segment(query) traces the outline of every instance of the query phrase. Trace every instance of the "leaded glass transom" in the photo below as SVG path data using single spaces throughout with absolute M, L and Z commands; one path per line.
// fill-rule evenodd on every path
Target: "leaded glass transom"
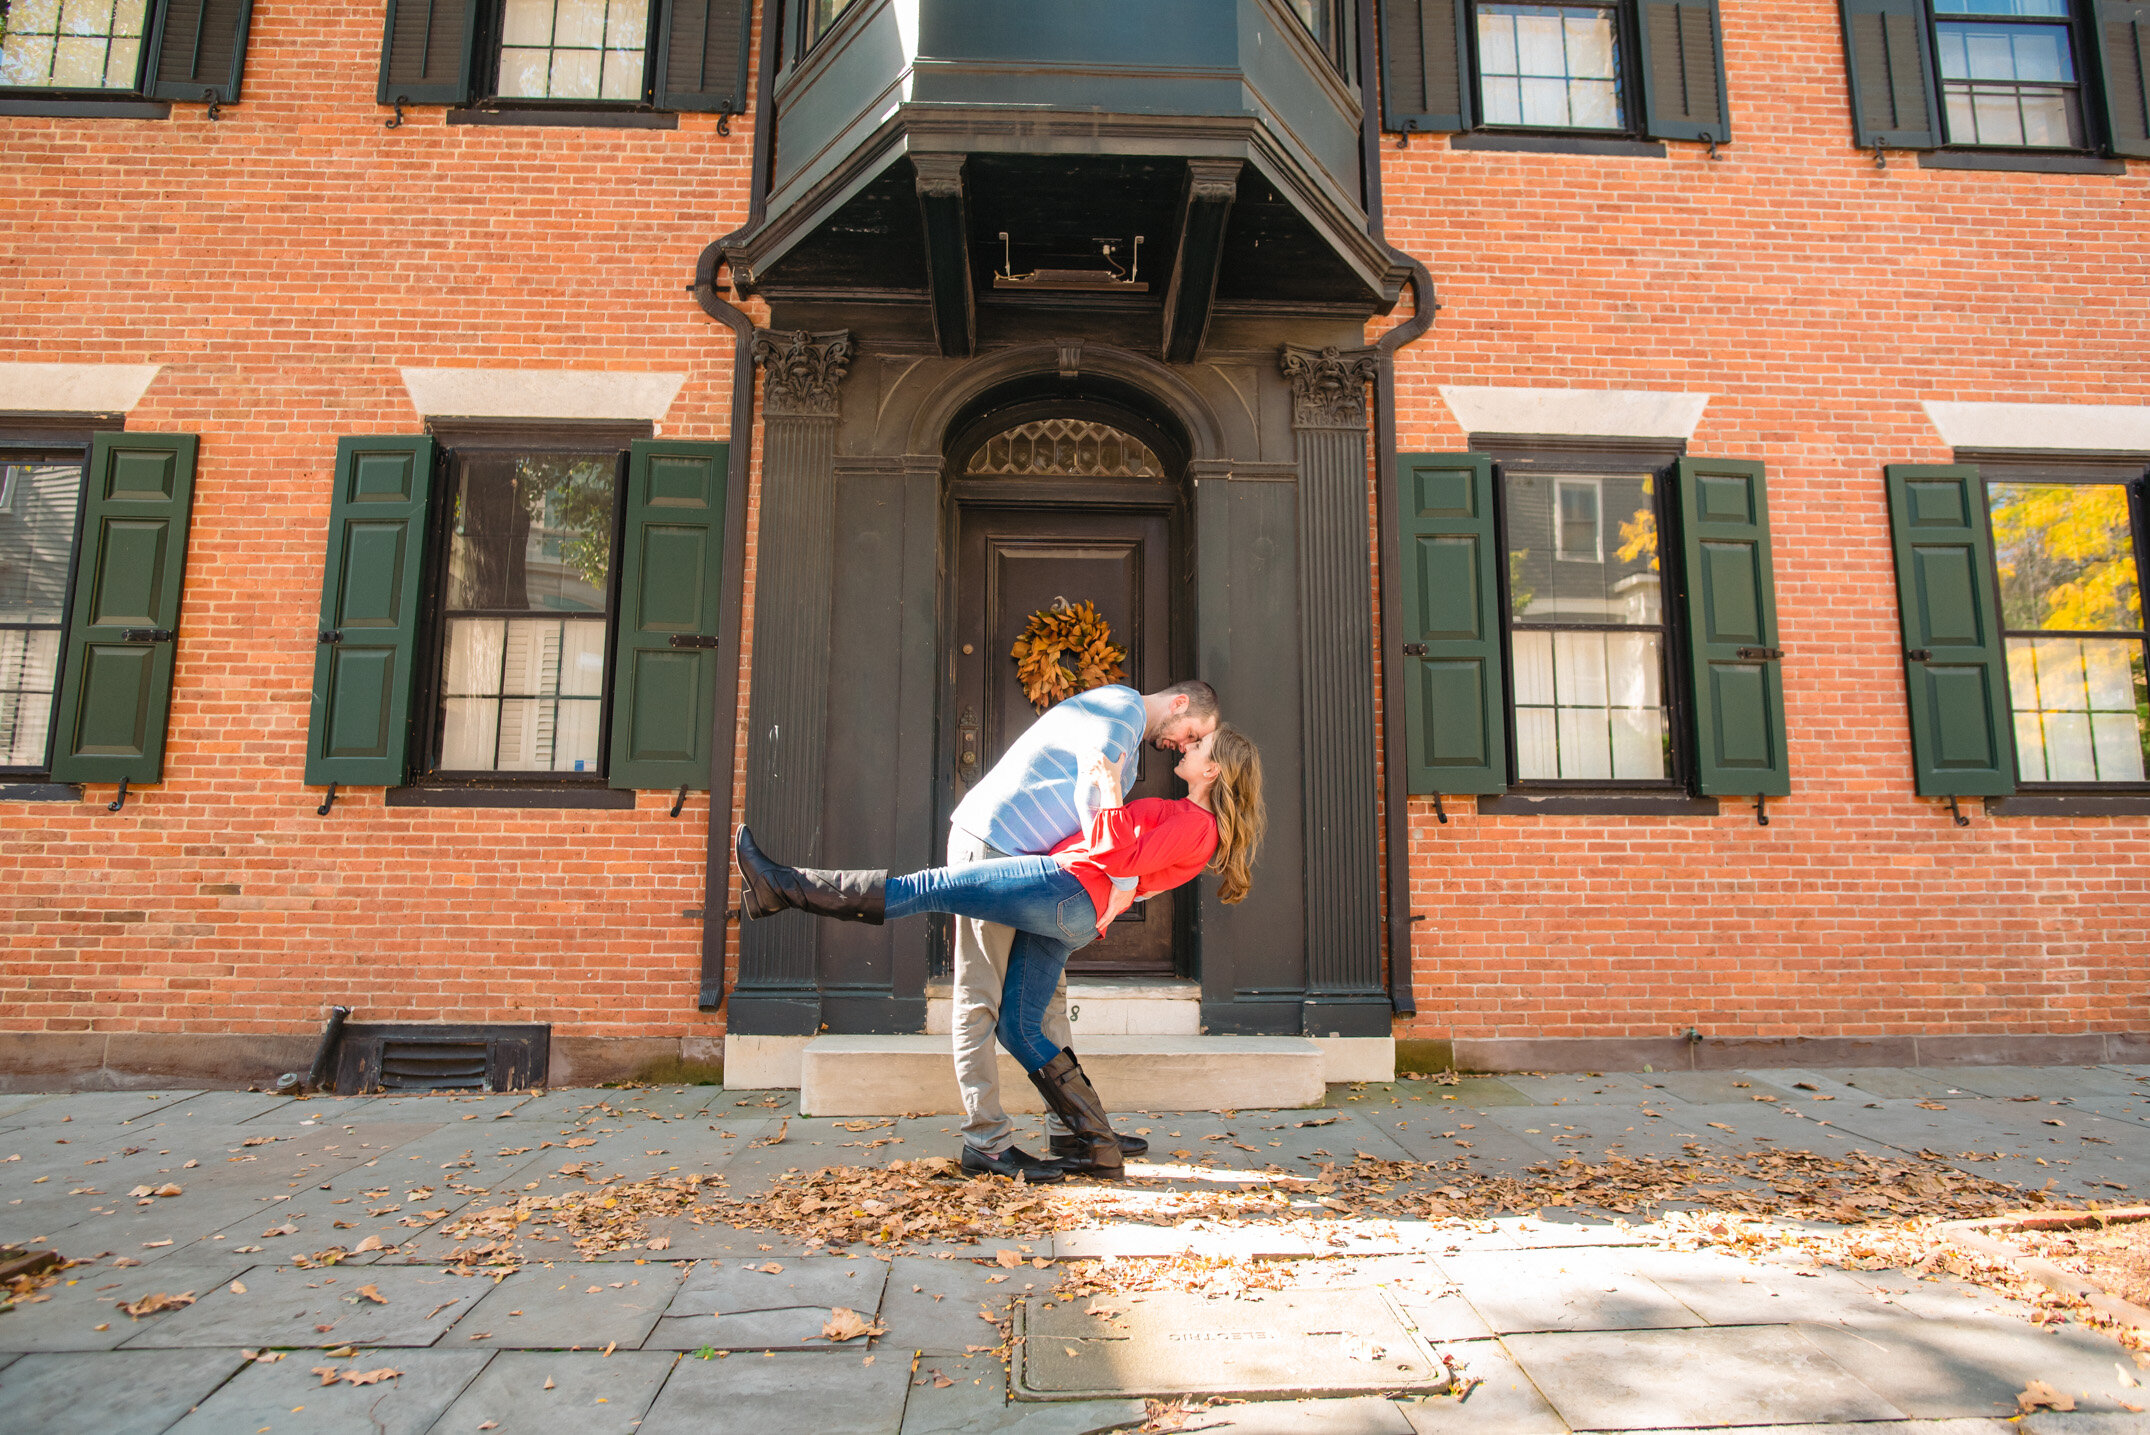
M 1147 479 L 1164 478 L 1164 468 L 1152 450 L 1134 436 L 1104 423 L 1089 420 L 1053 418 L 1022 424 L 990 439 L 973 453 L 965 470 L 967 476 Z

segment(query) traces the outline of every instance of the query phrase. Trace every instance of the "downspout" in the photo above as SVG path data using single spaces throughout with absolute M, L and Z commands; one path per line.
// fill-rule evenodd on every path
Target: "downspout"
M 1378 577 L 1378 631 L 1382 645 L 1383 770 L 1387 952 L 1390 1001 L 1395 1015 L 1416 1015 L 1413 995 L 1407 775 L 1407 731 L 1403 721 L 1406 702 L 1400 652 L 1387 639 L 1401 630 L 1397 566 L 1400 561 L 1396 515 L 1396 352 L 1430 330 L 1438 305 L 1430 273 L 1420 260 L 1388 244 L 1385 236 L 1381 192 L 1379 75 L 1372 0 L 1358 0 L 1358 40 L 1362 103 L 1362 164 L 1369 234 L 1400 262 L 1410 265 L 1415 314 L 1377 340 L 1375 441 Z
M 723 568 L 726 584 L 720 601 L 719 634 L 729 640 L 718 649 L 718 701 L 713 703 L 701 966 L 697 1007 L 704 1012 L 720 1010 L 725 999 L 731 865 L 729 820 L 734 804 L 738 688 L 744 600 L 744 560 L 754 401 L 753 321 L 719 295 L 719 276 L 728 246 L 748 238 L 764 222 L 772 141 L 773 87 L 779 47 L 782 0 L 766 0 L 761 23 L 761 58 L 757 73 L 749 213 L 744 224 L 708 245 L 699 257 L 691 291 L 706 314 L 732 328 L 734 345 Z M 729 693 L 731 706 L 720 699 Z

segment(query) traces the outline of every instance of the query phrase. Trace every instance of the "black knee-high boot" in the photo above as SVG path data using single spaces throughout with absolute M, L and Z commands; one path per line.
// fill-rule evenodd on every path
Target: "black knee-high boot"
M 742 906 L 746 917 L 757 920 L 788 908 L 823 916 L 878 925 L 884 922 L 886 869 L 837 870 L 797 869 L 774 862 L 758 850 L 746 825 L 739 826 L 735 841 L 735 862 L 742 879 Z
M 1080 1149 L 1076 1156 L 1061 1163 L 1072 1173 L 1091 1175 L 1102 1180 L 1118 1180 L 1124 1177 L 1124 1163 L 1120 1143 L 1111 1127 L 1110 1118 L 1096 1092 L 1069 1049 L 1063 1049 L 1051 1061 L 1028 1075 L 1053 1113 L 1069 1126 Z
M 1056 1134 L 1051 1137 L 1051 1154 L 1054 1158 L 1078 1163 L 1088 1157 L 1089 1143 L 1084 1137 L 1074 1134 Z M 1132 1158 L 1146 1155 L 1150 1144 L 1141 1137 L 1117 1133 L 1116 1139 L 1123 1158 Z M 1069 1047 L 1064 1052 L 1076 1061 L 1077 1069 L 1081 1070 L 1079 1059 Z

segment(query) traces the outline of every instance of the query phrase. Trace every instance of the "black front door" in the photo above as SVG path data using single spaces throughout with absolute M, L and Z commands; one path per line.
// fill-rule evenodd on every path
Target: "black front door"
M 955 732 L 954 799 L 959 801 L 971 778 L 989 768 L 1038 716 L 1023 691 L 1010 650 L 1034 613 L 1063 598 L 1068 604 L 1094 603 L 1124 652 L 1128 684 L 1146 692 L 1170 681 L 1169 517 L 1164 512 L 1118 512 L 1059 506 L 1002 506 L 958 499 L 953 712 Z M 1069 974 L 1170 976 L 1174 969 L 1174 899 L 1169 893 L 1141 902 L 1114 923 L 1108 936 L 1075 953 Z M 1172 754 L 1145 747 L 1129 797 L 1176 795 Z

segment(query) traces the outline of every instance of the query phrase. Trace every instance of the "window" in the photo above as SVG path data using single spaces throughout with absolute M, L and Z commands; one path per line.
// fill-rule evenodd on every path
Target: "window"
M 808 0 L 808 4 L 804 7 L 807 30 L 805 41 L 808 48 L 819 41 L 852 6 L 855 0 Z
M 1355 74 L 1353 28 L 1356 8 L 1341 0 L 1287 0 L 1287 6 L 1337 70 L 1348 76 Z
M 0 0 L 0 103 L 17 113 L 164 114 L 168 106 L 144 106 L 144 100 L 229 104 L 238 100 L 250 0 Z
M 1572 476 L 1510 463 L 1503 472 L 1516 778 L 1521 782 L 1668 783 L 1676 777 L 1671 752 L 1672 718 L 1666 695 L 1667 628 L 1658 542 L 1657 475 L 1649 470 Z M 1608 555 L 1600 546 L 1601 503 L 1618 515 L 1618 541 Z
M 1481 4 L 1476 7 L 1479 90 L 1484 123 L 1490 125 L 1609 130 L 1624 130 L 1616 7 L 1596 4 L 1558 5 Z
M 458 108 L 453 123 L 504 123 L 495 112 L 506 112 L 517 123 L 591 123 L 670 128 L 677 120 L 648 110 L 739 113 L 746 98 L 749 0 L 387 0 L 377 101 L 385 105 L 440 104 Z
M 2123 169 L 2095 155 L 2150 156 L 2150 115 L 2143 102 L 2150 79 L 2150 11 L 2106 0 L 1842 0 L 1857 145 L 1943 151 L 1922 158 L 1921 164 L 1950 167 L 2117 173 Z
M 2081 148 L 2084 134 L 2067 0 L 1933 0 L 1936 49 L 1947 137 L 1953 144 Z
M 55 704 L 84 468 L 80 452 L 0 452 L 0 770 L 18 774 L 43 772 L 49 765 L 51 723 Z
M 2142 562 L 2127 483 L 2014 478 L 1988 469 L 1986 484 L 2019 783 L 2083 785 L 2144 782 L 2150 753 L 2150 689 L 2146 689 Z

